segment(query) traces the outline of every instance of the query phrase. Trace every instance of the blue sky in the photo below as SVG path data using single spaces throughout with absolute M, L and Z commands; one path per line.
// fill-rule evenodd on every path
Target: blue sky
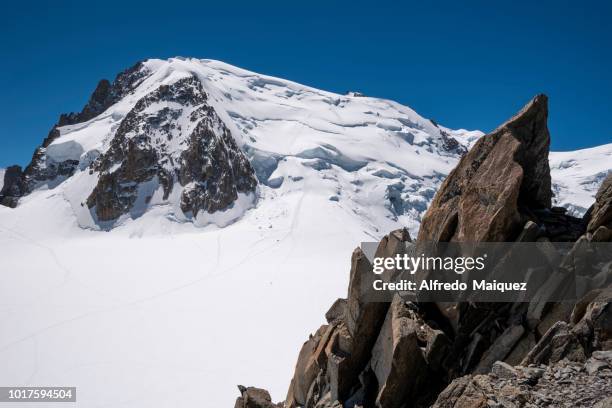
M 244 1 L 223 2 L 145 1 L 99 2 L 11 2 L 4 5 L 0 21 L 2 63 L 0 67 L 0 165 L 26 164 L 61 112 L 80 110 L 100 78 L 109 78 L 139 60 L 154 57 L 189 56 L 222 60 L 251 70 L 288 79 L 331 91 L 357 90 L 369 95 L 396 100 L 448 127 L 491 130 L 505 120 L 538 92 L 550 95 L 550 125 L 554 150 L 568 150 L 612 142 L 612 34 L 608 24 L 612 17 L 612 2 L 529 1 L 488 2 L 464 1 L 399 2 L 373 1 Z

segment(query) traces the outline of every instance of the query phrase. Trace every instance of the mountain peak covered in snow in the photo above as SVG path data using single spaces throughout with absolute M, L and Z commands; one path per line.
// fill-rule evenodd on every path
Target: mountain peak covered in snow
M 372 237 L 402 225 L 416 232 L 422 215 L 442 180 L 483 132 L 448 129 L 393 101 L 365 96 L 355 91 L 342 95 L 320 90 L 290 81 L 255 73 L 219 61 L 178 57 L 166 60 L 152 59 L 140 62 L 117 75 L 114 81 L 101 80 L 81 112 L 62 115 L 35 153 L 10 197 L 4 199 L 9 205 L 24 204 L 52 191 L 68 202 L 79 227 L 108 230 L 127 223 L 144 222 L 151 211 L 169 222 L 224 226 L 239 219 L 250 209 L 260 205 L 266 206 L 276 198 L 306 193 L 318 201 L 322 208 L 338 210 L 351 214 Z M 555 182 L 556 164 L 552 164 L 558 203 L 568 206 L 578 214 L 585 211 L 585 205 L 564 202 L 564 191 L 575 187 L 564 181 Z M 595 182 L 583 189 L 585 197 L 594 194 Z
M 119 74 L 113 82 L 101 80 L 82 112 L 62 115 L 34 156 L 23 177 L 26 195 L 37 191 L 58 190 L 70 204 L 80 227 L 109 229 L 140 217 L 153 207 L 164 208 L 164 217 L 181 222 L 192 221 L 199 225 L 216 224 L 222 226 L 237 219 L 261 199 L 302 189 L 305 184 L 316 185 L 315 192 L 346 211 L 360 213 L 373 228 L 386 230 L 399 222 L 415 227 L 439 183 L 466 149 L 466 141 L 461 139 L 474 133 L 450 130 L 422 117 L 411 109 L 388 100 L 366 97 L 356 93 L 341 95 L 319 90 L 293 82 L 250 72 L 218 61 L 180 58 L 144 61 Z

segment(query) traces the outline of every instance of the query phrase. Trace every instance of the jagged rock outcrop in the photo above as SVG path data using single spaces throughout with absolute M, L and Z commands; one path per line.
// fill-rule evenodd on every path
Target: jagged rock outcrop
M 361 278 L 371 266 L 361 249 L 355 249 L 352 258 L 348 296 L 335 302 L 326 315 L 329 324 L 321 327 L 302 347 L 286 400 L 286 407 L 326 407 L 347 405 L 393 407 L 409 399 L 416 399 L 423 405 L 431 401 L 442 386 L 441 360 L 450 342 L 443 331 L 430 327 L 419 312 L 417 304 L 406 304 L 398 297 L 390 304 L 382 302 L 369 302 L 364 299 Z M 393 256 L 401 251 L 403 242 L 411 241 L 407 230 L 397 230 L 384 237 L 377 248 L 375 256 Z M 424 393 L 422 387 L 425 383 L 432 392 Z
M 475 372 L 486 373 L 499 362 L 492 364 L 494 360 L 506 360 L 525 365 L 542 364 L 560 364 L 564 361 L 585 362 L 595 351 L 611 349 L 612 317 L 610 287 L 591 291 L 572 308 L 571 304 L 549 303 L 544 301 L 531 303 L 525 312 L 519 303 L 512 305 L 506 324 L 511 320 L 515 325 L 507 328 L 484 353 Z M 528 219 L 519 233 L 516 241 L 565 241 L 576 242 L 575 249 L 582 242 L 602 242 L 611 241 L 612 235 L 607 232 L 612 198 L 610 188 L 612 177 L 608 177 L 603 183 L 596 197 L 596 202 L 582 220 L 567 216 L 562 208 L 531 208 L 527 206 L 516 206 L 522 221 Z M 436 407 L 489 406 L 529 406 L 554 405 L 553 401 L 559 402 L 560 395 L 576 398 L 581 392 L 572 393 L 553 383 L 548 383 L 547 388 L 554 396 L 540 398 L 542 390 L 536 388 L 527 391 L 508 385 L 491 384 L 490 376 L 466 376 L 453 381 L 436 401 Z M 612 392 L 604 386 L 594 389 L 591 398 L 581 400 L 585 406 L 612 396 Z M 499 318 L 507 314 L 504 310 L 510 305 L 495 304 L 491 311 L 496 318 L 496 325 L 504 324 Z M 462 308 L 462 317 L 478 316 L 478 306 L 470 305 Z M 543 292 L 551 292 L 561 283 L 552 279 L 542 283 Z M 463 337 L 470 338 L 470 350 L 474 344 L 481 343 L 482 336 L 469 335 L 464 331 Z M 570 268 L 572 262 L 578 262 L 571 251 L 567 256 L 570 262 L 564 264 Z M 461 330 L 458 330 L 456 340 L 462 336 Z M 577 401 L 566 401 L 573 406 Z M 514 347 L 510 352 L 507 343 Z M 519 366 L 519 371 L 529 369 Z M 490 329 L 481 324 L 480 328 Z
M 415 315 L 405 303 L 398 296 L 392 303 L 372 350 L 371 366 L 380 387 L 375 403 L 380 406 L 398 406 L 409 398 L 417 398 L 419 387 L 425 380 L 426 361 L 420 349 L 418 336 L 419 324 Z
M 138 62 L 132 66 L 118 74 L 112 83 L 105 79 L 100 80 L 96 88 L 90 97 L 89 101 L 79 113 L 62 114 L 59 119 L 58 126 L 62 126 L 80 123 L 87 121 L 95 117 L 117 102 L 125 96 L 133 91 L 149 73 L 144 67 L 143 62 Z
M 294 377 L 291 383 L 286 400 L 287 407 L 305 406 L 310 407 L 325 407 L 340 401 L 350 400 L 360 404 L 366 400 L 376 398 L 377 390 L 374 371 L 368 366 L 372 357 L 372 350 L 390 307 L 387 303 L 366 302 L 361 297 L 361 277 L 370 265 L 364 253 L 359 248 L 354 251 L 351 263 L 350 280 L 347 300 L 336 301 L 328 313 L 330 324 L 321 327 L 303 346 L 299 356 Z M 400 248 L 401 243 L 410 240 L 407 230 L 400 230 L 390 234 L 382 240 L 376 252 L 378 256 L 390 256 Z
M 22 196 L 25 189 L 22 179 L 22 170 L 20 166 L 10 166 L 5 170 L 2 188 L 0 191 L 0 205 L 2 205 L 13 208 L 17 205 L 19 198 Z
M 560 237 L 570 240 L 583 232 L 584 222 L 566 215 L 561 209 L 551 209 L 550 173 L 548 167 L 548 150 L 550 138 L 546 123 L 548 110 L 546 96 L 539 95 L 526 105 L 517 115 L 477 142 L 444 181 L 422 221 L 418 242 L 462 241 L 467 242 L 491 242 L 555 240 Z M 487 372 L 495 360 L 508 358 L 514 350 L 513 360 L 518 360 L 525 356 L 518 355 L 519 348 L 525 350 L 525 341 L 530 341 L 531 331 L 523 326 L 526 310 L 524 305 L 496 304 L 438 304 L 437 308 L 453 329 L 452 352 L 445 362 L 451 376 L 472 371 Z
M 7 184 L 1 203 L 15 207 L 19 198 L 44 183 L 52 188 L 74 174 L 77 168 L 97 174 L 97 182 L 83 204 L 89 208 L 95 222 L 102 228 L 112 227 L 117 219 L 126 213 L 135 218 L 143 214 L 156 191 L 161 187 L 161 201 L 168 200 L 176 184 L 180 186 L 176 199 L 185 218 L 196 218 L 200 211 L 212 213 L 231 207 L 241 193 L 254 194 L 257 184 L 254 171 L 249 161 L 236 143 L 230 131 L 209 103 L 201 82 L 194 74 L 158 86 L 139 99 L 113 132 L 108 149 L 102 153 L 97 150 L 87 151 L 87 157 L 70 156 L 50 154 L 50 146 L 60 136 L 61 128 L 90 120 L 130 94 L 146 79 L 150 72 L 144 64 L 139 63 L 119 74 L 113 83 L 102 79 L 81 112 L 62 115 L 41 146 L 36 151 L 31 162 L 20 176 L 19 181 Z
M 60 115 L 58 122 L 50 131 L 40 147 L 36 149 L 30 163 L 23 172 L 22 182 L 24 189 L 21 194 L 25 195 L 41 184 L 50 184 L 54 186 L 73 174 L 79 164 L 78 160 L 71 159 L 58 161 L 48 155 L 46 150 L 52 142 L 60 136 L 59 127 L 81 123 L 90 120 L 103 112 L 109 107 L 130 93 L 149 73 L 141 62 L 118 74 L 112 83 L 105 79 L 100 81 L 81 112 Z
M 550 207 L 550 176 L 547 163 L 549 136 L 546 124 L 547 109 L 545 96 L 541 95 L 535 98 L 513 118 L 490 134 L 479 140 L 474 147 L 460 162 L 444 182 L 423 219 L 419 233 L 419 242 L 460 241 L 474 242 L 509 241 L 527 242 L 576 241 L 585 233 L 586 221 L 566 215 L 565 209 Z M 496 360 L 509 359 L 516 362 L 522 359 L 534 343 L 556 320 L 568 320 L 571 308 L 546 303 L 547 296 L 562 284 L 562 279 L 555 280 L 551 277 L 542 284 L 541 301 L 528 304 L 466 304 L 436 305 L 454 329 L 451 358 L 447 360 L 447 366 L 452 373 L 459 374 L 472 371 L 487 372 Z M 551 246 L 550 256 L 555 256 Z
M 336 301 L 326 316 L 329 324 L 322 327 L 303 345 L 285 404 L 289 408 L 346 406 L 398 408 L 403 407 L 518 407 L 548 405 L 561 400 L 564 391 L 554 380 L 567 371 L 568 364 L 578 366 L 599 357 L 599 351 L 612 349 L 612 314 L 609 289 L 592 291 L 575 305 L 549 302 L 547 295 L 564 282 L 555 276 L 545 277 L 533 303 L 411 303 L 396 297 L 392 303 L 367 301 L 360 290 L 362 271 L 371 267 L 360 248 L 353 252 L 348 298 Z M 582 260 L 576 248 L 583 242 L 612 241 L 609 231 L 612 176 L 607 178 L 598 193 L 596 203 L 583 220 L 570 216 L 563 209 L 551 207 L 550 176 L 547 157 L 550 139 L 546 124 L 547 98 L 540 94 L 509 121 L 478 141 L 446 179 L 423 219 L 417 243 L 454 241 L 479 242 L 540 242 L 545 262 L 560 261 L 551 242 L 577 242 L 562 263 L 567 268 Z M 591 372 L 604 366 L 596 360 L 588 370 L 570 368 L 573 374 L 566 376 L 587 389 L 582 400 L 577 386 L 571 403 L 607 404 L 610 393 L 609 376 L 594 378 Z M 386 236 L 380 243 L 375 256 L 392 256 L 402 250 L 399 243 L 411 239 L 401 229 Z M 587 289 L 593 282 L 605 284 L 605 278 L 583 278 Z M 541 367 L 512 366 L 520 364 L 551 364 Z
M 111 221 L 126 213 L 136 211 L 137 199 L 143 194 L 139 191 L 145 183 L 161 184 L 163 191 L 163 200 L 167 199 L 177 181 L 183 188 L 181 195 L 181 208 L 184 213 L 194 216 L 202 209 L 210 213 L 227 208 L 237 199 L 238 193 L 254 192 L 256 185 L 255 173 L 246 157 L 237 146 L 230 132 L 211 106 L 207 104 L 207 96 L 200 81 L 194 76 L 188 76 L 169 85 L 163 85 L 140 100 L 122 121 L 111 143 L 110 149 L 98 158 L 91 169 L 100 173 L 98 183 L 87 200 L 87 204 L 100 221 Z M 163 109 L 157 109 L 151 115 L 151 106 L 163 105 Z
M 405 405 L 407 401 L 412 401 L 414 405 L 426 405 L 437 393 L 443 382 L 440 377 L 445 375 L 440 372 L 439 360 L 447 351 L 449 340 L 442 330 L 435 330 L 426 323 L 418 312 L 418 306 L 412 303 L 406 303 L 397 295 L 391 304 L 372 351 L 371 367 L 376 377 L 378 388 L 375 404 L 379 407 L 395 407 Z
M 513 240 L 523 224 L 519 208 L 543 209 L 551 206 L 551 183 L 548 156 L 550 138 L 546 122 L 548 113 L 546 96 L 538 95 L 514 117 L 491 133 L 479 139 L 472 149 L 462 158 L 458 165 L 444 181 L 421 223 L 418 240 L 422 242 L 431 241 L 435 242 L 454 241 L 491 242 Z

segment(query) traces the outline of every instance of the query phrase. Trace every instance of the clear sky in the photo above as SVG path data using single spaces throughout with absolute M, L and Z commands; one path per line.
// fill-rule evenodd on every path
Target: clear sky
M 553 150 L 569 150 L 612 142 L 612 1 L 400 1 L 238 1 L 106 1 L 100 2 L 6 2 L 0 14 L 0 91 L 0 165 L 26 164 L 61 112 L 79 111 L 100 78 L 109 78 L 142 58 L 182 56 L 217 59 L 261 73 L 282 77 L 326 90 L 341 92 L 356 90 L 371 96 L 393 99 L 446 126 L 489 131 L 509 117 L 536 93 L 544 92 L 550 96 L 550 124 Z

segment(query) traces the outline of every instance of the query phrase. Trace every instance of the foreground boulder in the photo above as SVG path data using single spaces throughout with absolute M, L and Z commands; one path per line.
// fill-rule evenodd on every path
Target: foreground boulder
M 371 367 L 376 377 L 378 388 L 378 393 L 376 397 L 376 407 L 393 407 L 402 406 L 407 401 L 421 402 L 425 404 L 438 389 L 440 382 L 437 361 L 447 350 L 448 340 L 443 332 L 429 327 L 418 313 L 418 307 L 411 303 L 406 303 L 397 295 L 391 305 L 372 351 Z
M 272 403 L 271 398 L 269 394 L 266 390 L 258 388 L 252 387 L 245 387 L 240 385 L 238 386 L 241 396 L 237 398 L 234 408 L 283 408 L 283 404 L 276 404 Z

